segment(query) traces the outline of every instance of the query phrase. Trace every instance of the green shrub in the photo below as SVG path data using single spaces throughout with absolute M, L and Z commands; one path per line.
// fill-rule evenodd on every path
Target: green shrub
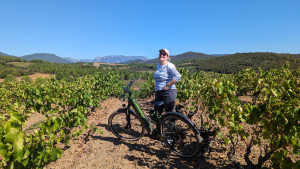
M 17 82 L 17 81 L 16 77 L 11 74 L 8 74 L 5 79 L 4 82 L 4 83 Z
M 30 79 L 30 77 L 26 75 L 21 77 L 21 81 L 25 83 L 31 83 L 33 81 L 31 77 Z

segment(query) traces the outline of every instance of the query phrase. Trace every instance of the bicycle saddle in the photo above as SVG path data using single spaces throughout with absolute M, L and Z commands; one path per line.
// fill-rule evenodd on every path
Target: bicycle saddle
M 151 101 L 151 103 L 152 103 L 156 106 L 160 106 L 164 104 L 164 102 L 162 101 Z

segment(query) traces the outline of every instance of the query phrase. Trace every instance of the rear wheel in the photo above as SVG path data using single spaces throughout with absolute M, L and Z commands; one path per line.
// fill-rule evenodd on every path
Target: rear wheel
M 162 118 L 162 123 L 160 123 L 160 132 L 163 137 L 163 140 L 165 143 L 173 152 L 182 157 L 191 157 L 195 156 L 199 153 L 200 149 L 201 138 L 197 128 L 196 127 L 188 118 L 181 114 L 174 112 L 173 112 L 165 114 Z
M 145 132 L 145 129 L 141 123 L 138 118 L 134 113 L 130 112 L 127 114 L 126 112 L 118 111 L 111 114 L 108 120 L 108 124 L 110 129 L 114 135 L 121 139 L 130 141 L 134 141 L 139 139 L 144 136 Z M 126 119 L 130 119 L 129 121 Z

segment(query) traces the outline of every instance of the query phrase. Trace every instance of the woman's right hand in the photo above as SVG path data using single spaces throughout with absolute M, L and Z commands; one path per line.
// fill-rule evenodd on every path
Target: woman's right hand
M 169 89 L 169 88 L 166 84 L 163 89 L 165 91 Z

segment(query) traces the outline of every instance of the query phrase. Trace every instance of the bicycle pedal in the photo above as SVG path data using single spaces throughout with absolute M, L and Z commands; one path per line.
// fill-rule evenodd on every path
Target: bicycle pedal
M 150 132 L 149 138 L 151 139 L 158 140 L 160 139 L 157 137 L 157 130 L 156 129 L 154 129 L 151 131 Z

